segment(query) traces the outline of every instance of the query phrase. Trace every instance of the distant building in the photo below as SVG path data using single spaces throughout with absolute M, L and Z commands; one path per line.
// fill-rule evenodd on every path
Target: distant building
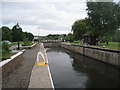
M 86 45 L 98 45 L 99 38 L 98 40 L 97 36 L 96 38 L 90 35 L 91 32 L 88 32 L 82 35 L 83 39 L 83 43 Z
M 83 43 L 86 44 L 90 44 L 90 32 L 86 33 L 82 35 L 83 37 Z
M 38 36 L 34 36 L 33 42 L 34 41 L 39 41 Z

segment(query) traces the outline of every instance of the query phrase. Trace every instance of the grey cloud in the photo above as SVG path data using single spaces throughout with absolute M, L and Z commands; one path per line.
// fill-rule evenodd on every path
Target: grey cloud
M 52 31 L 50 32 L 60 30 L 66 31 L 70 31 L 71 26 L 74 21 L 81 18 L 85 18 L 87 16 L 85 10 L 85 6 L 83 2 L 81 3 L 73 3 L 69 2 L 65 3 L 55 3 L 57 2 L 47 3 L 43 2 L 39 3 L 19 2 L 4 2 L 3 5 L 2 14 L 3 16 L 2 21 L 3 25 L 8 25 L 12 23 L 16 24 L 17 22 L 24 26 L 26 25 L 31 26 L 33 30 L 33 27 L 36 28 L 36 26 L 40 26 L 42 30 L 43 29 L 47 31 L 50 30 Z M 80 8 L 80 13 L 79 11 L 78 7 L 79 8 Z M 29 29 L 32 33 L 32 30 L 31 31 L 29 27 Z M 82 3 L 82 7 L 81 5 Z M 28 27 L 24 27 L 26 28 Z M 80 4 L 80 7 L 79 6 Z

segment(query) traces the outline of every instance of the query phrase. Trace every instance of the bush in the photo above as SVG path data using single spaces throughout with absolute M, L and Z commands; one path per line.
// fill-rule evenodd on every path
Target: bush
M 28 38 L 24 38 L 23 43 L 24 41 L 23 46 L 27 46 L 31 45 L 31 43 Z
M 3 55 L 8 54 L 11 52 L 10 47 L 10 45 L 8 43 L 4 42 L 2 44 L 2 53 Z

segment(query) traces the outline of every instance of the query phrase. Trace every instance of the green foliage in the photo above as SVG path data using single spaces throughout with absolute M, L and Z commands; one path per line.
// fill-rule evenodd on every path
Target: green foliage
M 103 43 L 107 42 L 105 41 L 108 40 L 109 42 L 112 41 L 112 36 L 108 35 L 106 36 L 100 36 L 99 39 L 102 40 Z
M 101 36 L 113 35 L 115 31 L 119 27 L 118 22 L 118 17 L 119 19 L 118 14 L 118 10 L 119 8 L 117 4 L 110 2 L 87 2 L 87 7 L 88 7 L 87 9 L 88 13 L 88 17 L 90 24 L 91 25 L 93 29 L 91 30 L 94 36 L 98 37 Z
M 80 43 L 80 41 L 75 41 L 71 42 L 71 44 L 79 45 Z
M 88 24 L 88 20 L 86 19 L 83 19 L 75 21 L 73 25 L 72 26 L 73 36 L 74 34 L 74 39 L 78 40 L 81 39 L 82 39 L 82 35 L 86 33 L 86 32 L 90 30 L 90 25 Z
M 23 41 L 24 38 L 28 38 L 31 42 L 33 40 L 34 36 L 32 33 L 24 32 L 23 32 L 21 27 L 20 29 L 20 26 L 18 24 L 12 27 L 14 28 L 10 29 L 9 27 L 5 26 L 4 25 L 1 29 L 0 27 L 0 31 L 2 31 L 2 40 L 6 40 L 14 42 L 21 41 Z
M 60 40 L 61 38 L 64 39 L 66 35 L 67 34 L 50 34 L 46 36 L 47 39 L 52 40 Z
M 17 45 L 19 43 L 17 42 L 12 42 L 12 45 Z
M 65 37 L 66 42 L 67 41 L 73 42 L 74 38 L 73 39 L 73 35 L 74 34 L 70 33 Z
M 33 40 L 34 36 L 33 34 L 26 32 L 24 32 L 24 38 L 28 38 L 31 42 Z
M 22 41 L 23 39 L 22 35 L 23 37 L 23 33 L 22 28 L 19 27 L 19 25 L 15 25 L 12 29 L 12 33 L 13 39 L 12 38 L 13 42 L 18 41 Z M 18 27 L 20 28 L 17 28 Z
M 23 46 L 27 46 L 31 45 L 31 43 L 28 38 L 24 38 L 23 43 L 24 41 Z
M 48 39 L 53 40 L 58 40 L 58 39 L 60 35 L 54 34 L 56 35 L 50 34 L 47 36 Z
M 0 43 L 0 61 L 2 58 L 2 43 Z
M 8 54 L 11 52 L 10 47 L 10 45 L 8 43 L 4 42 L 2 42 L 2 53 L 3 55 Z
M 112 41 L 116 42 L 120 42 L 120 30 L 117 30 L 113 36 L 112 37 Z
M 11 37 L 12 31 L 8 28 L 10 27 L 4 26 L 2 28 L 2 40 L 7 40 L 11 41 L 12 39 L 12 35 Z
M 119 45 L 120 47 L 120 43 L 118 42 L 109 42 L 109 45 L 106 45 L 106 43 L 102 43 L 102 46 L 93 46 L 91 45 L 90 47 L 103 48 L 104 45 L 106 47 L 104 48 L 113 49 L 120 50 Z
M 88 18 L 84 19 L 78 20 L 72 25 L 72 29 L 74 37 L 75 40 L 79 40 L 81 39 L 83 34 L 89 33 L 90 39 L 90 44 L 96 44 L 97 40 L 96 38 L 102 39 L 104 41 L 102 42 L 112 41 L 112 37 L 113 38 L 115 42 L 117 38 L 115 36 L 119 37 L 120 35 L 116 34 L 116 29 L 117 31 L 119 27 L 120 29 L 120 5 L 117 4 L 112 2 L 87 2 L 87 7 L 86 11 L 87 9 Z

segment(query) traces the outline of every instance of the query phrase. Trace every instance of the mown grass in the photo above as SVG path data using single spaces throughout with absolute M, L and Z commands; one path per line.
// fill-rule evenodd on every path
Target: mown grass
M 111 49 L 120 50 L 120 42 L 109 42 L 109 45 L 106 45 L 106 43 L 102 43 L 101 46 L 95 45 L 87 45 L 90 47 L 103 48 Z M 80 41 L 73 41 L 75 42 L 71 42 L 71 44 L 79 45 L 83 45 L 78 42 Z M 105 47 L 104 48 L 104 46 L 105 46 Z
M 28 43 L 23 43 L 22 47 L 23 46 L 30 46 L 36 43 L 34 42 L 26 42 Z
M 80 45 L 80 42 L 78 41 L 75 41 L 71 42 L 71 44 Z
M 18 42 L 13 42 L 12 41 L 12 45 L 17 45 L 18 43 Z M 25 43 L 23 42 L 19 42 L 20 43 L 19 44 L 23 45 Z
M 101 46 L 91 45 L 88 46 L 92 47 L 103 48 L 111 49 L 120 50 L 120 43 L 118 42 L 109 42 L 109 45 L 106 45 L 106 43 L 102 43 Z M 106 47 L 104 47 L 104 46 L 105 46 Z
M 12 41 L 12 45 L 18 45 L 18 42 L 13 42 Z M 28 46 L 29 45 L 35 44 L 35 42 L 29 42 Z M 25 46 L 24 43 L 25 42 L 19 42 L 22 46 Z

